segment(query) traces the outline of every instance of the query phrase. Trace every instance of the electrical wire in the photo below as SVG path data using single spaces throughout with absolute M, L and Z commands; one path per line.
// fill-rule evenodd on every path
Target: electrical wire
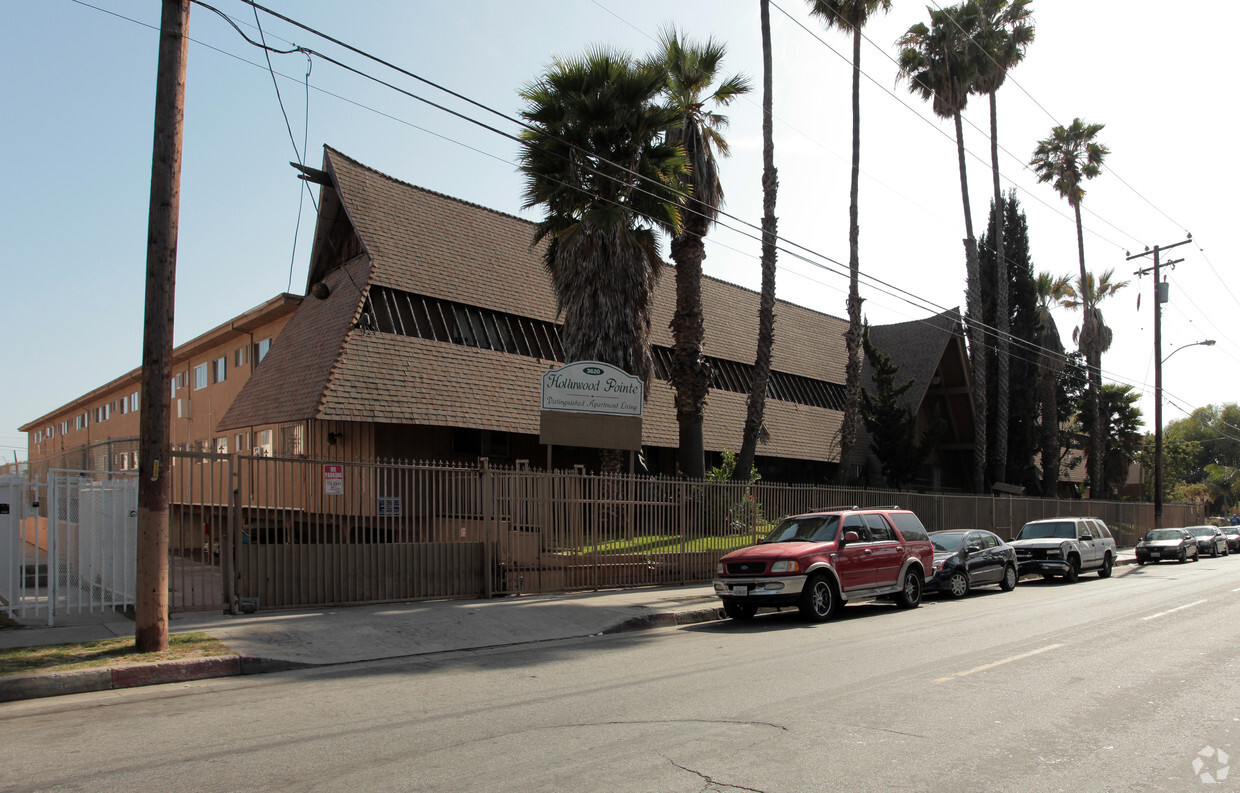
M 294 52 L 301 51 L 310 54 L 317 55 L 334 64 L 368 79 L 374 80 L 399 92 L 410 96 L 451 114 L 464 119 L 488 129 L 507 138 L 519 140 L 510 134 L 504 132 L 493 128 L 478 121 L 451 110 L 443 107 L 438 104 L 412 94 L 386 82 L 341 63 L 334 59 L 324 55 L 323 53 L 316 52 L 307 48 L 295 48 L 287 52 Z M 926 300 L 886 282 L 881 279 L 877 279 L 866 274 L 867 280 L 871 281 L 886 288 L 876 290 L 896 298 L 901 301 L 906 302 L 913 306 L 922 310 L 927 310 L 927 306 L 938 309 L 940 314 L 947 310 L 942 307 L 927 300 Z M 841 270 L 837 269 L 833 270 L 832 268 L 811 260 L 804 255 L 785 248 L 781 250 L 788 255 L 806 262 L 815 267 L 826 270 L 835 272 L 841 275 L 845 274 Z M 803 246 L 796 245 L 795 243 L 789 243 L 812 255 L 818 257 L 832 264 L 837 268 L 841 268 L 846 267 L 842 263 L 814 251 Z M 427 132 L 438 137 L 448 140 L 476 151 L 480 151 L 475 148 L 438 134 L 401 120 L 387 114 L 382 113 L 380 114 Z M 470 103 L 483 108 L 502 117 L 508 118 L 508 117 L 477 102 L 447 89 L 439 88 L 452 95 L 459 97 Z M 1023 344 L 1028 348 L 1040 354 L 1043 350 L 1035 344 L 1030 343 L 1023 339 L 1015 337 L 1010 337 L 1012 341 L 1018 344 Z M 436 85 L 401 69 L 397 68 L 397 71 L 408 74 L 413 77 L 431 85 Z M 343 97 L 327 92 L 323 92 L 362 107 L 367 107 Z M 250 0 L 243 0 L 241 1 L 271 13 L 270 11 L 255 3 Z M 254 42 L 242 33 L 243 37 L 254 46 L 263 47 L 266 45 Z M 312 29 L 297 23 L 293 23 L 318 35 L 323 35 Z M 358 50 L 347 45 L 341 44 L 347 48 L 365 55 L 362 51 Z M 755 228 L 755 226 L 737 218 L 742 224 Z M 488 156 L 503 161 L 502 159 L 485 152 L 480 152 Z M 989 335 L 994 336 L 995 332 L 992 328 L 988 328 Z M 223 51 L 209 45 L 205 45 L 212 49 L 223 53 Z M 1118 382 L 1123 382 L 1123 378 L 1114 377 Z M 1138 387 L 1138 390 L 1147 390 L 1143 385 Z M 273 15 L 283 19 L 288 19 L 277 14 Z M 330 37 L 323 36 L 329 40 L 336 41 Z M 740 233 L 744 233 L 737 229 L 732 230 Z M 233 57 L 237 57 L 229 53 L 224 53 Z M 80 3 L 83 5 L 89 5 L 85 3 Z M 922 320 L 920 321 L 928 322 L 928 320 Z M 755 236 L 754 239 L 761 239 Z M 75 0 L 75 2 L 80 2 L 80 0 Z M 373 56 L 366 55 L 369 57 L 373 58 Z M 360 287 L 357 291 L 361 292 Z M 316 90 L 320 90 L 316 86 Z M 983 346 L 991 346 L 985 344 Z M 356 282 L 354 285 L 357 288 Z M 975 325 L 981 323 L 974 323 Z M 729 215 L 728 217 L 734 217 Z

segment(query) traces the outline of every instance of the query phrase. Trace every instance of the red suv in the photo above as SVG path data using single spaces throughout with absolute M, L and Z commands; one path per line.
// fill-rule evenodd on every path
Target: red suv
M 720 560 L 713 585 L 727 615 L 735 620 L 751 619 L 760 606 L 797 606 L 807 619 L 822 622 L 832 617 L 843 603 L 888 598 L 903 608 L 914 608 L 920 604 L 924 584 L 933 570 L 933 546 L 922 523 L 912 511 L 891 507 L 862 508 L 851 506 L 787 517 L 757 545 L 730 552 Z

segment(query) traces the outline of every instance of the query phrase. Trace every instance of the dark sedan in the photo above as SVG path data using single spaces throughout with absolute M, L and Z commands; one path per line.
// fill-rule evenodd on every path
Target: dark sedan
M 1174 528 L 1152 530 L 1134 547 L 1137 565 L 1143 565 L 1148 562 L 1155 563 L 1165 560 L 1173 560 L 1183 563 L 1190 559 L 1198 560 L 1200 553 L 1196 537 L 1185 529 Z
M 1015 549 L 991 532 L 982 530 L 964 531 L 940 531 L 929 534 L 934 547 L 933 577 L 926 585 L 926 591 L 942 591 L 955 598 L 964 597 L 973 587 L 996 584 L 1004 591 L 1010 591 L 1016 586 L 1018 579 L 1016 555 Z
M 1225 556 L 1229 554 L 1226 536 L 1216 527 L 1208 525 L 1187 527 L 1188 531 L 1195 536 L 1198 545 L 1199 551 L 1212 557 Z

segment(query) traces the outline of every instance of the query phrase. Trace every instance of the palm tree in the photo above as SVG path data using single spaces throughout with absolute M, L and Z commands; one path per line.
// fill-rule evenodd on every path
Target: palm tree
M 1067 308 L 1082 310 L 1082 323 L 1074 330 L 1073 337 L 1086 361 L 1088 373 L 1091 416 L 1090 449 L 1088 455 L 1091 498 L 1105 498 L 1105 482 L 1102 462 L 1105 458 L 1106 430 L 1101 417 L 1102 400 L 1101 357 L 1110 347 L 1114 333 L 1105 323 L 1099 304 L 1126 286 L 1128 282 L 1113 282 L 1114 269 L 1108 269 L 1097 280 L 1091 272 L 1070 287 L 1060 304 Z
M 1058 375 L 1065 368 L 1064 348 L 1051 309 L 1065 299 L 1070 289 L 1070 276 L 1054 277 L 1045 272 L 1037 274 L 1036 285 L 1039 332 L 1037 343 L 1041 349 L 1038 355 L 1040 375 L 1039 385 L 1041 408 L 1041 462 L 1042 478 L 1041 493 L 1043 497 L 1051 497 L 1057 493 L 1060 468 L 1058 407 Z
M 676 393 L 675 402 L 679 431 L 679 465 L 684 476 L 697 479 L 704 478 L 703 411 L 711 379 L 711 369 L 702 356 L 704 332 L 701 290 L 702 265 L 705 255 L 703 239 L 723 202 L 723 191 L 719 180 L 716 155 L 727 156 L 730 150 L 722 132 L 729 120 L 706 106 L 724 107 L 751 88 L 748 78 L 738 73 L 716 84 L 726 47 L 712 38 L 699 47 L 672 29 L 663 32 L 656 65 L 666 71 L 667 83 L 663 90 L 663 100 L 676 114 L 675 124 L 667 131 L 666 142 L 683 147 L 690 166 L 685 181 L 681 232 L 672 239 L 670 253 L 676 267 L 676 308 L 670 325 L 674 340 L 670 378 Z
M 914 24 L 897 42 L 899 49 L 899 78 L 908 81 L 910 91 L 931 102 L 936 115 L 954 120 L 966 236 L 965 240 L 967 277 L 966 308 L 973 379 L 974 431 L 973 488 L 976 493 L 984 490 L 987 453 L 987 390 L 979 267 L 968 192 L 961 113 L 966 107 L 970 90 L 980 71 L 978 48 L 968 47 L 968 37 L 978 29 L 977 18 L 980 12 L 975 2 L 965 2 L 948 8 L 930 9 L 931 26 L 921 23 Z
M 992 480 L 1006 481 L 1007 447 L 1008 442 L 1010 317 L 1008 308 L 1007 265 L 1002 219 L 1004 215 L 999 173 L 996 93 L 1005 81 L 1008 72 L 1022 60 L 1028 45 L 1034 40 L 1034 28 L 1030 21 L 1029 0 L 975 0 L 980 8 L 979 28 L 973 40 L 985 56 L 980 73 L 972 86 L 973 93 L 989 96 L 992 175 L 996 221 L 992 232 L 997 264 L 995 278 L 997 351 L 996 358 L 995 438 L 991 439 Z
M 769 11 L 769 0 L 760 0 L 760 21 L 763 57 L 763 174 L 762 178 L 763 204 L 761 263 L 762 277 L 759 312 L 759 333 L 753 374 L 747 404 L 747 411 L 741 448 L 732 477 L 734 481 L 749 482 L 758 441 L 764 430 L 763 420 L 773 344 L 776 263 L 777 221 L 775 214 L 778 180 L 773 156 L 772 68 Z
M 533 244 L 547 240 L 544 257 L 563 322 L 561 337 L 567 360 L 602 360 L 640 377 L 648 387 L 651 369 L 649 345 L 652 288 L 662 268 L 656 232 L 680 233 L 679 210 L 671 187 L 687 167 L 682 149 L 665 141 L 662 133 L 674 123 L 674 111 L 657 102 L 667 74 L 649 64 L 638 64 L 626 53 L 596 47 L 579 58 L 555 59 L 541 78 L 524 86 L 519 94 L 526 103 L 520 114 L 530 126 L 523 134 L 520 164 L 526 183 L 523 207 L 543 206 L 546 215 L 536 228 Z M 621 455 L 614 451 L 603 454 L 603 470 L 619 472 Z
M 1095 140 L 1098 133 L 1104 128 L 1104 124 L 1087 124 L 1077 117 L 1068 128 L 1058 124 L 1053 128 L 1050 136 L 1038 143 L 1030 163 L 1040 182 L 1051 182 L 1055 190 L 1068 201 L 1074 210 L 1078 246 L 1079 274 L 1078 283 L 1083 284 L 1087 281 L 1080 204 L 1085 193 L 1081 183 L 1099 175 L 1109 149 Z M 1099 410 L 1098 391 L 1094 389 L 1095 380 L 1100 386 L 1101 378 L 1100 372 L 1095 373 L 1087 354 L 1087 363 L 1090 367 L 1089 377 L 1094 409 Z M 1102 490 L 1101 470 L 1091 477 L 1091 493 L 1100 494 Z M 1100 417 L 1095 414 L 1093 426 L 1101 427 Z M 1096 452 L 1099 438 L 1092 444 Z
M 860 151 L 860 89 L 862 29 L 872 14 L 890 11 L 891 0 L 810 0 L 811 14 L 822 18 L 826 27 L 851 32 L 853 43 L 852 102 L 852 154 L 850 200 L 850 260 L 849 292 L 847 306 L 849 328 L 845 335 L 847 353 L 844 414 L 841 426 L 839 484 L 846 483 L 849 462 L 856 439 L 860 413 L 862 328 L 861 321 L 861 299 L 859 295 L 859 221 L 858 198 Z

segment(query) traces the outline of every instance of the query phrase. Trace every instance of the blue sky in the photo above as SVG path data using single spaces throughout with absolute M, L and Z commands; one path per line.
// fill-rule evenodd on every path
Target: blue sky
M 1104 175 L 1088 185 L 1085 216 L 1087 264 L 1132 278 L 1125 251 L 1179 241 L 1191 230 L 1196 243 L 1178 248 L 1163 328 L 1164 352 L 1209 337 L 1219 345 L 1183 351 L 1165 366 L 1166 421 L 1184 416 L 1178 409 L 1234 401 L 1240 339 L 1231 320 L 1240 314 L 1232 211 L 1237 174 L 1231 101 L 1219 91 L 1240 8 L 1210 3 L 1211 14 L 1165 14 L 1166 4 L 1035 1 L 1037 39 L 999 96 L 1003 187 L 1016 186 L 1028 216 L 1035 268 L 1061 274 L 1076 271 L 1075 231 L 1067 205 L 1024 166 L 1038 139 L 1076 116 L 1107 125 L 1100 138 L 1112 149 Z M 130 0 L 5 0 L 0 5 L 0 66 L 5 76 L 0 137 L 8 159 L 0 218 L 6 303 L 0 422 L 0 455 L 25 457 L 25 438 L 16 428 L 140 364 L 158 2 Z M 196 5 L 191 13 L 175 337 L 182 343 L 289 288 L 303 292 L 315 214 L 300 186 L 287 162 L 297 158 L 263 56 L 211 11 Z M 727 69 L 761 77 L 757 0 L 544 0 L 528 3 L 445 0 L 336 2 L 269 0 L 272 8 L 510 116 L 520 108 L 517 91 L 551 60 L 601 42 L 648 53 L 661 26 L 672 23 L 692 37 L 715 36 L 728 45 Z M 963 222 L 952 127 L 895 81 L 892 41 L 926 15 L 924 4 L 902 2 L 868 28 L 863 48 L 861 269 L 938 307 L 963 305 Z M 307 58 L 298 54 L 271 56 L 297 147 L 317 167 L 326 143 L 396 178 L 507 212 L 520 213 L 521 187 L 514 143 L 316 58 L 305 89 Z M 772 10 L 780 235 L 838 262 L 847 263 L 850 41 L 809 16 L 802 0 L 781 0 Z M 1117 336 L 1103 366 L 1108 378 L 1142 388 L 1147 421 L 1153 422 L 1153 285 L 1148 277 L 1121 292 L 1104 311 Z M 728 211 L 746 223 L 760 223 L 760 98 L 756 93 L 728 108 L 733 156 L 723 168 Z M 837 264 L 780 257 L 779 297 L 842 316 L 847 281 Z M 261 23 L 272 45 L 306 45 L 511 132 L 514 126 L 264 15 Z M 746 234 L 717 228 L 708 240 L 706 273 L 757 289 L 758 243 Z M 965 115 L 974 226 L 986 223 L 990 190 L 987 103 L 974 98 Z M 927 317 L 932 308 L 862 283 L 866 314 L 875 324 Z M 214 4 L 256 39 L 253 11 L 238 0 Z M 1061 310 L 1057 319 L 1068 346 L 1077 317 Z

